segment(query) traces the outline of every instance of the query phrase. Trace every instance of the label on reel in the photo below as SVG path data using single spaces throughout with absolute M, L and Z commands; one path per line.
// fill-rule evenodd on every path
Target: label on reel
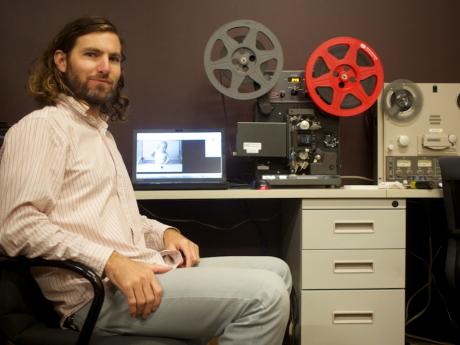
M 351 37 L 337 37 L 326 41 L 317 47 L 307 62 L 305 72 L 306 86 L 311 98 L 317 106 L 327 113 L 338 116 L 352 116 L 360 114 L 367 110 L 376 102 L 384 83 L 384 76 L 382 63 L 373 49 L 361 40 Z

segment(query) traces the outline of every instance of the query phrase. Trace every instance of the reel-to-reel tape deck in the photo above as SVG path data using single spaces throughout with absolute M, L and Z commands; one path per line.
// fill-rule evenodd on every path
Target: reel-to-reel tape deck
M 336 37 L 321 44 L 308 59 L 305 70 L 283 71 L 283 54 L 280 43 L 274 34 L 262 24 L 249 20 L 239 20 L 223 25 L 213 34 L 206 45 L 204 56 L 204 65 L 208 78 L 214 87 L 225 96 L 241 100 L 256 100 L 256 104 L 253 122 L 238 122 L 237 127 L 236 156 L 255 157 L 255 178 L 268 180 L 271 186 L 337 186 L 341 185 L 339 151 L 339 118 L 361 114 L 370 108 L 377 100 L 383 85 L 383 66 L 374 50 L 362 41 L 351 37 Z
M 414 188 L 435 188 L 440 186 L 441 176 L 438 161 L 439 156 L 459 155 L 458 139 L 460 135 L 460 84 L 454 83 L 414 83 L 407 80 L 400 79 L 386 85 L 379 101 L 378 110 L 378 135 L 379 139 L 378 166 L 378 175 L 379 181 L 400 181 L 404 186 Z

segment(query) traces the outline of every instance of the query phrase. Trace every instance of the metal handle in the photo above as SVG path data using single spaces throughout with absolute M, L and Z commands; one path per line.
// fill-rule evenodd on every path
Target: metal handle
M 334 222 L 334 233 L 339 234 L 365 234 L 374 233 L 374 221 L 344 220 L 342 221 L 338 221 Z
M 374 262 L 371 260 L 349 260 L 347 261 L 334 261 L 334 273 L 374 273 Z
M 370 311 L 333 311 L 333 324 L 369 324 L 374 322 L 374 312 Z

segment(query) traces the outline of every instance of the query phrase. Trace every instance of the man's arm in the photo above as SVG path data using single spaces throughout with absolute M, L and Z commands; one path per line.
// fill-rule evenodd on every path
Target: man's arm
M 83 263 L 102 275 L 105 265 L 113 250 L 90 241 L 81 236 L 66 231 L 50 221 L 49 215 L 55 206 L 63 183 L 68 146 L 66 139 L 55 130 L 48 120 L 41 118 L 34 118 L 21 121 L 10 129 L 7 134 L 2 149 L 2 156 L 0 160 L 0 190 L 2 194 L 0 200 L 0 245 L 9 256 L 24 255 L 28 257 L 42 257 L 48 259 L 72 259 Z

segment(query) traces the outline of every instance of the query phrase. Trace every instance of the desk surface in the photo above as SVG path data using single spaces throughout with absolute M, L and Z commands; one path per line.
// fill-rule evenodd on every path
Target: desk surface
M 284 188 L 280 188 L 265 190 L 243 189 L 211 190 L 175 190 L 135 191 L 136 198 L 139 200 L 170 199 L 181 200 L 204 199 L 287 199 L 318 199 L 341 198 L 442 198 L 442 190 L 438 189 L 428 190 L 386 189 L 380 189 L 376 186 L 358 186 L 354 185 L 337 188 L 313 188 L 303 189 L 292 188 L 288 189 Z

